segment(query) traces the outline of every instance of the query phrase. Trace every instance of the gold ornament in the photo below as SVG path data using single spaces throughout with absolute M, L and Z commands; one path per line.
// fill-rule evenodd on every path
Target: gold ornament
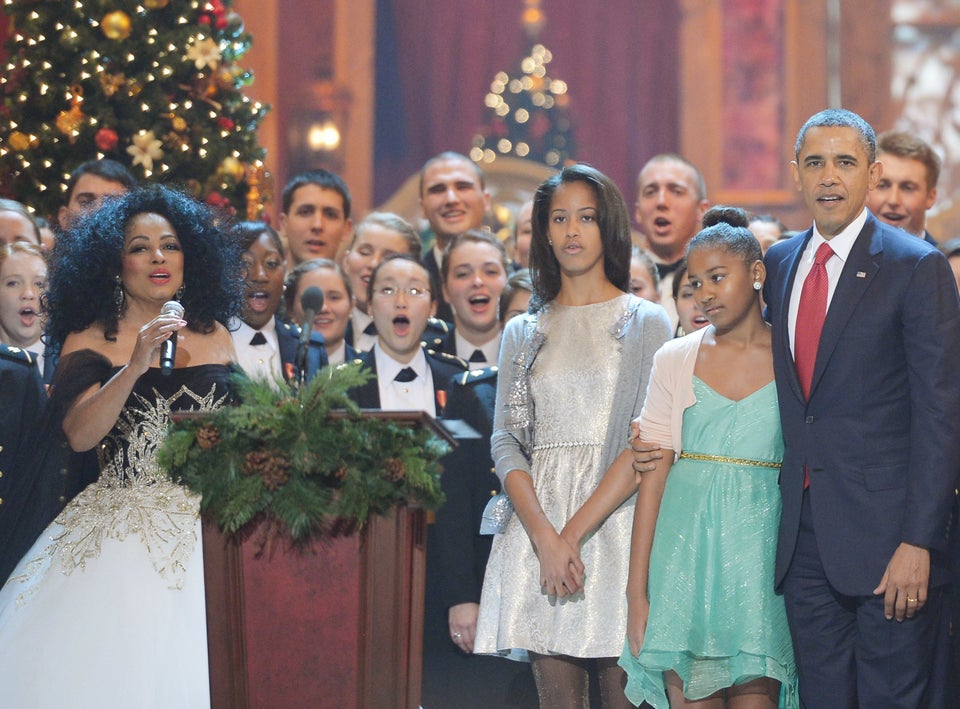
M 177 116 L 173 116 L 171 120 L 171 125 L 174 131 L 181 133 L 187 130 L 188 125 L 186 121 L 183 117 Z
M 220 90 L 229 90 L 233 88 L 236 74 L 235 67 L 233 68 L 222 68 L 216 72 L 214 79 L 217 85 Z
M 16 152 L 22 152 L 30 147 L 30 137 L 21 131 L 14 131 L 9 134 L 7 141 L 8 145 Z
M 148 9 L 154 10 L 155 9 L 161 9 L 165 8 L 168 4 L 169 0 L 144 0 L 144 6 Z
M 235 182 L 239 182 L 244 178 L 246 171 L 242 163 L 232 156 L 228 156 L 223 160 L 218 169 L 218 173 L 222 175 L 231 177 Z
M 202 98 L 210 99 L 217 95 L 219 88 L 216 82 L 212 77 L 200 75 L 195 84 L 197 95 Z
M 71 143 L 75 142 L 81 125 L 87 117 L 80 107 L 83 101 L 82 88 L 77 85 L 71 87 L 71 108 L 65 111 L 61 111 L 58 115 L 55 121 L 55 125 L 64 135 L 68 136 Z
M 106 37 L 113 40 L 120 41 L 127 39 L 131 32 L 132 23 L 129 15 L 123 11 L 117 10 L 104 16 L 101 22 L 101 29 Z
M 61 111 L 56 118 L 55 124 L 60 131 L 65 135 L 69 136 L 73 141 L 78 133 L 78 130 L 85 117 L 81 109 L 77 105 L 68 111 Z
M 115 74 L 104 72 L 99 75 L 100 84 L 104 93 L 107 97 L 111 97 L 126 84 L 126 78 L 124 73 L 119 73 Z

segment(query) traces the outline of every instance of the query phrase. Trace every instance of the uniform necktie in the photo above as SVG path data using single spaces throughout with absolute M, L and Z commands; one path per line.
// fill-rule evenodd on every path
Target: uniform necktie
M 475 349 L 471 355 L 469 361 L 474 363 L 487 361 L 486 357 L 484 353 L 481 349 Z
M 252 338 L 249 345 L 256 346 L 263 345 L 267 344 L 267 340 L 261 331 L 257 331 Z
M 377 335 L 377 330 L 374 322 L 372 320 L 363 330 L 363 335 Z
M 405 383 L 413 381 L 417 376 L 415 370 L 410 367 L 405 367 L 399 371 L 395 378 L 395 381 Z

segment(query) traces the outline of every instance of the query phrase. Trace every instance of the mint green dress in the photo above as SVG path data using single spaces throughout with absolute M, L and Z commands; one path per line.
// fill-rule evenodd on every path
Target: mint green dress
M 650 614 L 643 646 L 637 659 L 626 645 L 619 663 L 628 672 L 627 696 L 636 706 L 645 700 L 658 709 L 669 707 L 662 672 L 672 668 L 683 680 L 685 697 L 692 700 L 704 698 L 725 687 L 765 676 L 781 681 L 780 707 L 798 707 L 796 671 L 783 600 L 774 590 L 774 568 L 781 504 L 778 482 L 779 468 L 757 465 L 754 461 L 778 463 L 784 453 L 774 381 L 739 401 L 727 400 L 695 376 L 692 383 L 697 402 L 683 413 L 682 445 L 684 453 L 723 458 L 710 460 L 681 457 L 672 467 L 666 481 L 652 547 L 648 587 Z

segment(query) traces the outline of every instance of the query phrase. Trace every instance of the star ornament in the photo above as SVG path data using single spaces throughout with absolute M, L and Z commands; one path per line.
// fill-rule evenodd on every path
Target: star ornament
M 139 164 L 144 166 L 145 170 L 152 171 L 154 160 L 159 160 L 163 155 L 162 144 L 161 140 L 157 139 L 153 131 L 149 131 L 141 130 L 137 135 L 132 138 L 132 145 L 127 147 L 127 151 L 132 157 L 132 163 L 134 166 Z
M 212 39 L 207 37 L 202 39 L 192 38 L 191 43 L 187 50 L 186 55 L 187 59 L 193 61 L 197 70 L 201 70 L 208 66 L 211 70 L 217 70 L 221 59 L 221 53 L 218 44 Z

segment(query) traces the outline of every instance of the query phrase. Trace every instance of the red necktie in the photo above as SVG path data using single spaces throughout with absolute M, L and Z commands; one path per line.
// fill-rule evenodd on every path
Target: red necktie
M 824 264 L 835 254 L 828 243 L 824 242 L 816 252 L 813 265 L 804 282 L 798 308 L 794 344 L 794 352 L 795 364 L 805 399 L 809 399 L 810 390 L 818 347 L 826 312 L 828 289 L 828 276 Z M 804 465 L 804 491 L 809 487 L 809 468 Z
M 803 284 L 798 309 L 794 345 L 794 355 L 796 368 L 805 398 L 809 398 L 818 346 L 827 308 L 828 280 L 825 264 L 835 253 L 825 241 L 817 250 L 812 268 Z

